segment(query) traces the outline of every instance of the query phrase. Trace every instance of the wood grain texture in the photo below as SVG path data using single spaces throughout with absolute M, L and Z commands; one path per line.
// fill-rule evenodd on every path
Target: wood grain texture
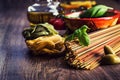
M 21 34 L 22 30 L 27 26 L 29 25 L 29 24 L 26 17 L 26 7 L 32 3 L 32 0 L 12 0 L 12 3 L 11 0 L 0 0 L 0 42 L 0 80 L 120 80 L 120 65 L 112 65 L 100 66 L 95 69 L 90 71 L 88 70 L 76 70 L 73 68 L 69 67 L 64 60 L 64 55 L 56 56 L 45 56 L 47 55 L 35 56 L 31 55 L 31 53 L 28 49 L 25 44 L 24 39 Z

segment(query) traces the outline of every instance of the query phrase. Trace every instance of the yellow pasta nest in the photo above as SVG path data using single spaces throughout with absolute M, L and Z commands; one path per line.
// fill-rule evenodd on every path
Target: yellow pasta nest
M 32 40 L 26 40 L 26 45 L 27 43 L 28 48 L 34 52 L 34 54 L 38 55 L 39 54 L 45 54 L 43 53 L 52 54 L 56 54 L 61 53 L 65 50 L 64 41 L 64 40 L 60 35 L 56 34 L 57 35 L 46 36 L 42 36 Z

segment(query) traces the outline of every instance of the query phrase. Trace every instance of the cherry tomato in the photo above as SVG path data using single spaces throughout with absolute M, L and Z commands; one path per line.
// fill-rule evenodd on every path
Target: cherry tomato
M 65 21 L 64 23 L 63 19 L 59 18 L 53 18 L 51 19 L 50 19 L 49 23 L 53 25 L 56 30 L 63 30 L 64 28 Z

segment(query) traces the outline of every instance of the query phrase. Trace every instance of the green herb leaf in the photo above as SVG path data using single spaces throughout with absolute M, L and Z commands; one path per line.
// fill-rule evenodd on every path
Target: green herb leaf
M 71 40 L 75 39 L 74 38 L 74 34 L 70 34 L 72 35 L 67 36 L 66 41 Z
M 84 25 L 80 28 L 81 34 L 79 37 L 78 35 L 79 41 L 82 45 L 87 46 L 90 44 L 90 39 L 87 33 L 87 31 L 88 27 L 85 25 Z
M 87 31 L 88 27 L 85 25 L 82 26 L 82 27 L 74 31 L 74 33 L 70 35 L 65 39 L 68 40 L 73 40 L 76 36 L 79 40 L 79 42 L 81 45 L 88 46 L 90 43 L 90 39 L 86 31 Z

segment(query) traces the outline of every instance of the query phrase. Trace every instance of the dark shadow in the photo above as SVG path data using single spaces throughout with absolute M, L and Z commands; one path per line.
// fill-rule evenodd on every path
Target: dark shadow
M 27 51 L 25 56 L 29 63 L 30 62 L 32 64 L 37 64 L 35 63 L 40 64 L 40 63 L 43 64 L 41 63 L 47 64 L 45 65 L 53 68 L 55 67 L 62 68 L 69 69 L 69 65 L 65 62 L 64 55 L 65 57 L 65 52 L 61 54 L 57 54 L 51 55 L 46 54 L 34 55 L 35 54 L 31 51 L 29 50 Z
M 68 61 L 65 61 L 65 52 L 61 54 L 55 55 L 42 54 L 38 55 L 34 55 L 32 51 L 28 50 L 26 54 L 26 58 L 28 61 L 29 62 L 32 64 L 37 64 L 35 63 L 40 64 L 41 63 L 42 64 L 46 64 L 44 65 L 52 68 L 61 68 L 69 70 L 80 70 L 82 69 L 77 69 L 71 66 L 66 62 Z

